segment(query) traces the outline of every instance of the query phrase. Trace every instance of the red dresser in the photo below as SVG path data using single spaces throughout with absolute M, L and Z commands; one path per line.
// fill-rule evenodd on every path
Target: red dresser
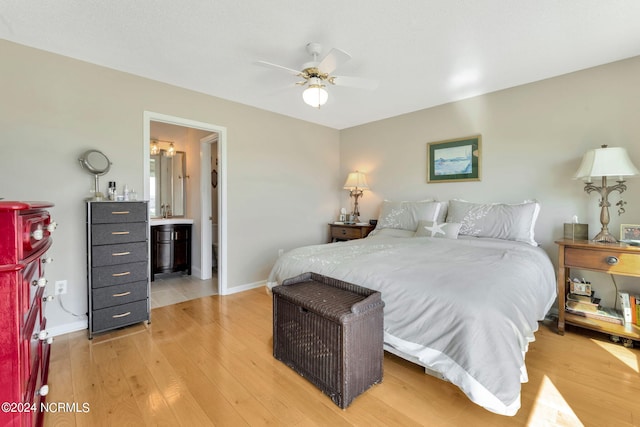
M 0 412 L 0 426 L 23 426 L 42 425 L 44 413 L 41 408 L 48 390 L 47 382 L 51 339 L 45 329 L 46 321 L 43 311 L 44 301 L 50 299 L 44 295 L 46 283 L 45 265 L 53 260 L 46 255 L 52 243 L 51 234 L 55 227 L 47 209 L 54 204 L 43 202 L 0 201 L 0 402 L 3 406 Z

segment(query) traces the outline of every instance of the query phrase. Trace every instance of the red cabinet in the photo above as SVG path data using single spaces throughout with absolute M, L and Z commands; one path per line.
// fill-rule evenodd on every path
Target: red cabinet
M 0 201 L 0 314 L 0 390 L 0 401 L 4 405 L 0 414 L 0 426 L 23 426 L 42 425 L 44 413 L 40 409 L 45 401 L 48 390 L 47 382 L 51 339 L 45 329 L 46 319 L 43 313 L 45 288 L 46 284 L 45 267 L 51 260 L 46 254 L 52 243 L 51 234 L 56 227 L 46 209 L 54 205 L 46 202 L 28 202 Z

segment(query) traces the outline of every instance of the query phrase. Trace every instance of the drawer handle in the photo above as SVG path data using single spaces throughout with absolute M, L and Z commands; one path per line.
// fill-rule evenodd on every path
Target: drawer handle
M 119 277 L 128 275 L 132 274 L 129 272 L 125 272 L 121 273 L 114 273 L 113 272 L 112 277 Z
M 119 232 L 113 232 L 110 234 L 115 235 L 127 235 L 131 233 L 128 231 L 121 231 Z
M 131 314 L 131 312 L 127 312 L 125 313 L 111 316 L 113 317 L 111 318 L 120 318 L 125 317 Z
M 44 238 L 44 234 L 43 230 L 39 228 L 39 229 L 33 231 L 32 234 L 33 239 L 38 241 Z
M 48 331 L 44 330 L 42 330 L 37 333 L 34 333 L 33 337 L 34 339 L 38 339 L 42 341 L 44 341 L 48 338 L 49 334 Z
M 127 292 L 115 294 L 111 295 L 114 297 L 121 297 L 126 296 L 131 294 L 131 292 L 129 291 Z
M 112 256 L 123 256 L 128 255 L 131 253 L 129 252 L 121 252 L 119 253 L 112 253 Z
M 35 286 L 41 287 L 41 288 L 46 286 L 48 282 L 46 279 L 47 278 L 40 278 L 36 280 L 34 280 L 32 281 L 32 285 Z
M 606 263 L 610 265 L 616 265 L 619 261 L 619 259 L 617 257 L 613 256 L 608 256 L 606 259 Z
M 49 390 L 49 389 L 48 385 L 42 385 L 36 392 L 37 395 L 41 396 L 45 396 L 48 394 Z
M 130 211 L 112 211 L 114 212 L 110 212 L 114 215 L 126 215 L 130 213 Z
M 346 234 L 346 230 L 344 229 L 341 230 L 341 231 L 344 236 Z

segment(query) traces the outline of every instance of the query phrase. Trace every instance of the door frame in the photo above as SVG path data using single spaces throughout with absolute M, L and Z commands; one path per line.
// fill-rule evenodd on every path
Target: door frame
M 152 121 L 159 122 L 208 131 L 218 134 L 218 157 L 219 161 L 218 182 L 218 216 L 219 220 L 218 233 L 218 295 L 227 295 L 227 179 L 226 173 L 227 169 L 227 128 L 222 126 L 144 110 L 143 117 L 143 158 L 148 160 L 150 153 L 150 127 Z M 206 197 L 209 203 L 201 203 L 201 210 L 199 220 L 201 240 L 201 256 L 204 256 L 205 244 L 208 240 L 208 252 L 210 258 L 212 253 L 211 227 L 202 226 L 209 221 L 210 213 L 210 176 L 211 170 L 210 159 L 206 159 L 209 165 L 208 170 L 201 170 L 200 198 Z M 150 166 L 148 161 L 144 161 L 143 169 L 144 179 L 144 199 L 148 201 L 150 194 Z M 202 143 L 200 143 L 201 169 L 203 162 Z M 209 212 L 204 212 L 203 205 L 209 205 Z M 209 231 L 208 237 L 203 234 L 206 227 Z M 204 193 L 205 183 L 208 194 Z

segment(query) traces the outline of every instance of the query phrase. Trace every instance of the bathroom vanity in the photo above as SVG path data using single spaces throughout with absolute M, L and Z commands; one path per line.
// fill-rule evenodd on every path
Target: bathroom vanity
M 191 237 L 193 220 L 181 218 L 164 218 L 150 220 L 151 230 L 151 281 L 155 281 L 155 274 L 172 273 L 182 271 L 189 275 L 191 274 Z

